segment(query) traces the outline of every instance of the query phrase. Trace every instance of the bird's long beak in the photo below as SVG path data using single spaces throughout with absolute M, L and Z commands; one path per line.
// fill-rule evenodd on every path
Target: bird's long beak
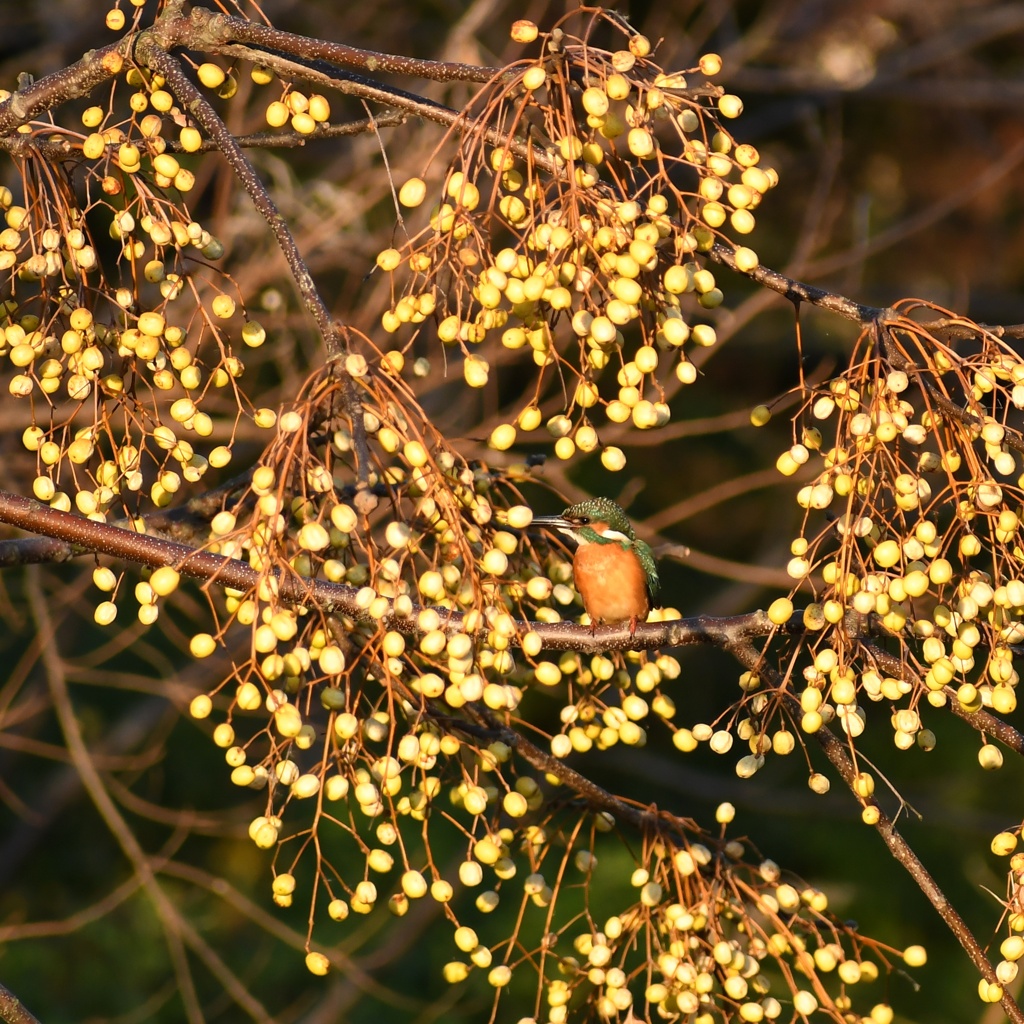
M 530 523 L 530 527 L 540 527 L 558 530 L 571 528 L 572 524 L 561 515 L 552 515 L 550 516 L 535 516 Z
M 572 538 L 576 537 L 574 525 L 561 515 L 535 517 L 531 522 L 530 527 L 532 529 L 536 527 L 549 530 L 560 534 L 566 537 Z

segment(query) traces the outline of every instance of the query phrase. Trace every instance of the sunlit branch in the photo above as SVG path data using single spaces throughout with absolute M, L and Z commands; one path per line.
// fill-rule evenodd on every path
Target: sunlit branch
M 799 281 L 760 264 L 749 272 L 739 271 L 765 287 L 776 292 L 795 304 L 806 303 L 829 311 L 845 319 L 864 324 L 884 318 L 888 314 L 885 308 L 862 304 L 840 294 Z M 736 270 L 734 249 L 718 241 L 709 251 L 708 255 L 715 261 Z
M 341 335 L 319 293 L 291 231 L 251 164 L 225 125 L 205 98 L 183 72 L 177 61 L 158 47 L 152 39 L 147 37 L 135 48 L 139 58 L 163 75 L 172 91 L 216 144 L 249 196 L 255 209 L 264 217 L 285 257 L 304 304 L 318 325 L 328 356 L 337 356 L 344 350 Z
M 263 24 L 218 14 L 202 9 L 192 11 L 192 22 L 204 37 L 217 40 L 216 46 L 231 43 L 246 43 L 281 53 L 289 53 L 307 59 L 323 60 L 338 66 L 373 74 L 392 74 L 444 82 L 459 81 L 486 82 L 501 72 L 501 68 L 490 68 L 454 62 L 433 61 L 371 51 L 285 32 Z
M 246 494 L 252 474 L 251 469 L 235 476 L 216 487 L 192 496 L 182 504 L 174 507 L 150 511 L 135 521 L 143 523 L 145 535 L 199 547 L 208 537 L 210 520 L 229 502 L 237 512 L 252 506 L 252 496 Z M 93 552 L 90 548 L 76 546 L 53 536 L 0 540 L 0 568 L 32 564 L 58 564 Z M 111 524 L 128 529 L 127 520 L 119 520 Z

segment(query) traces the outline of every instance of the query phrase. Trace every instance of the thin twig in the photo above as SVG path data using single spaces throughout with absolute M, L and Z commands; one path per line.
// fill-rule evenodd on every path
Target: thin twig
M 42 591 L 38 571 L 31 566 L 26 573 L 26 589 L 30 608 L 40 634 L 48 640 L 42 647 L 41 655 L 56 715 L 69 753 L 85 788 L 104 822 L 128 859 L 160 918 L 189 1024 L 203 1024 L 204 1019 L 185 951 L 176 910 L 153 876 L 149 862 L 136 837 L 122 817 L 103 783 L 83 736 L 73 707 L 48 610 Z
M 312 135 L 293 131 L 262 131 L 233 136 L 240 148 L 273 149 L 300 148 L 317 141 L 361 135 L 377 129 L 400 126 L 408 121 L 408 113 L 401 111 L 383 111 L 373 119 L 365 118 L 337 124 L 322 123 Z M 30 135 L 17 135 L 10 138 L 0 138 L 0 150 L 21 158 L 31 155 L 55 163 L 82 160 L 80 145 L 76 147 L 68 137 L 55 141 Z M 188 153 L 202 153 L 218 151 L 218 144 L 210 139 L 203 139 L 198 148 L 189 148 Z M 168 138 L 164 143 L 165 152 L 186 153 L 182 142 Z M 104 148 L 107 155 L 118 147 L 111 145 Z

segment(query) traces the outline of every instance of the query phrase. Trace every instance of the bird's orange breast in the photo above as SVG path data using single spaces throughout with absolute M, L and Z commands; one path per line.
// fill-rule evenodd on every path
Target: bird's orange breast
M 645 620 L 649 609 L 646 578 L 643 568 L 635 554 L 616 543 L 589 543 L 578 546 L 574 558 L 574 578 L 587 612 L 594 622 L 617 623 L 635 618 L 641 622 Z

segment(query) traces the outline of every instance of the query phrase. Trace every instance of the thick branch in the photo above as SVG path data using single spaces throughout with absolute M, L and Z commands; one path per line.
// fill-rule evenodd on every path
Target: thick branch
M 221 152 L 250 197 L 256 210 L 264 217 L 274 234 L 288 264 L 306 309 L 312 314 L 323 337 L 328 356 L 335 357 L 341 353 L 340 335 L 318 291 L 290 229 L 246 156 L 226 126 L 205 98 L 183 72 L 179 63 L 158 46 L 155 35 L 145 35 L 139 42 L 136 52 L 141 61 L 164 76 L 171 91 L 195 119 Z
M 77 62 L 14 92 L 9 99 L 0 104 L 0 136 L 9 135 L 21 125 L 47 110 L 73 99 L 86 95 L 99 85 L 107 81 L 120 71 L 130 47 L 130 39 L 126 38 L 99 49 L 90 51 Z
M 249 469 L 225 481 L 217 487 L 194 495 L 184 503 L 172 508 L 155 510 L 141 517 L 145 534 L 152 537 L 158 537 L 192 546 L 202 543 L 208 533 L 210 520 L 229 504 L 237 514 L 251 509 L 253 498 L 247 493 L 253 470 Z M 60 564 L 73 558 L 94 553 L 93 549 L 79 546 L 51 537 L 34 537 L 6 540 L 0 540 L 0 568 L 32 564 Z M 112 525 L 127 527 L 129 520 L 123 518 Z M 139 532 L 133 528 L 128 532 Z
M 82 549 L 151 567 L 171 565 L 184 575 L 209 583 L 248 592 L 258 587 L 262 575 L 245 562 L 158 537 L 153 537 L 55 509 L 10 492 L 0 492 L 0 521 L 36 534 L 55 538 Z M 591 629 L 569 622 L 548 623 L 518 622 L 520 634 L 532 630 L 540 635 L 546 648 L 593 653 L 613 650 L 640 649 L 708 643 L 727 646 L 770 634 L 776 627 L 761 610 L 749 614 L 729 617 L 698 616 L 693 618 L 640 624 L 631 636 L 628 623 Z M 410 635 L 421 631 L 416 620 L 418 607 L 405 619 L 390 614 L 377 621 L 355 602 L 358 588 L 312 579 L 278 569 L 275 574 L 281 599 L 295 603 L 315 602 L 326 614 L 339 613 L 361 622 L 376 622 Z M 450 633 L 463 631 L 465 617 L 460 613 L 442 608 L 445 618 L 443 628 Z
M 714 261 L 725 265 L 744 274 L 763 286 L 783 296 L 795 304 L 806 302 L 834 313 L 845 319 L 864 324 L 879 320 L 886 316 L 887 310 L 882 307 L 875 307 L 858 303 L 848 297 L 796 280 L 760 264 L 751 271 L 740 271 L 736 269 L 734 249 L 722 243 L 715 243 L 708 254 Z
M 5 987 L 0 984 L 0 1019 L 6 1024 L 40 1024 L 39 1020 L 25 1008 L 18 998 Z

